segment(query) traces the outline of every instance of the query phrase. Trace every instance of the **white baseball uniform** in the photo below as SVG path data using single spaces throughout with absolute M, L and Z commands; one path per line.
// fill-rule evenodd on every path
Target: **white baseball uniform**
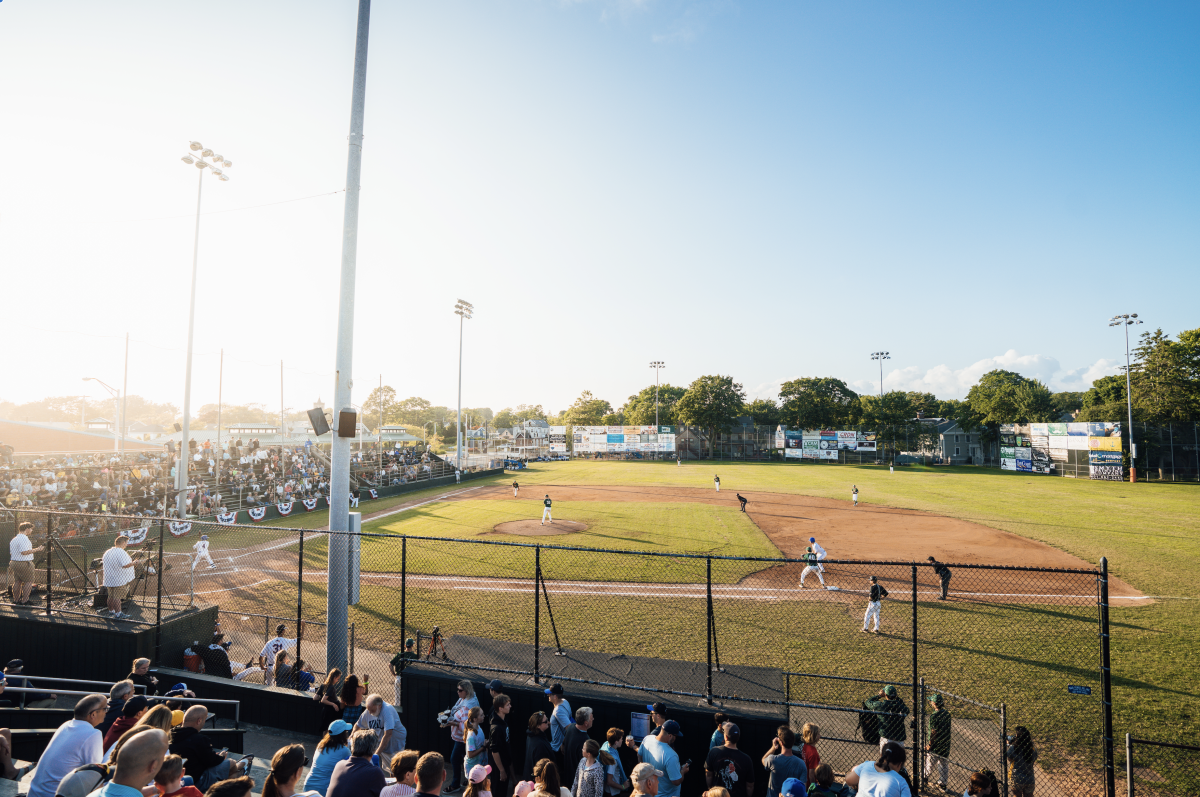
M 543 525 L 548 519 L 552 523 L 551 510 L 551 499 L 547 498 L 544 501 L 544 510 L 542 518 Z
M 209 540 L 200 540 L 192 546 L 195 553 L 192 568 L 194 570 L 201 560 L 205 560 L 210 568 L 214 568 L 215 564 L 213 561 L 209 552 Z
M 719 478 L 715 478 L 714 481 L 715 488 L 718 493 L 720 490 L 720 483 Z
M 817 556 L 818 569 L 822 574 L 824 571 L 824 567 L 819 563 L 827 558 L 828 552 L 819 543 L 812 541 L 810 545 Z

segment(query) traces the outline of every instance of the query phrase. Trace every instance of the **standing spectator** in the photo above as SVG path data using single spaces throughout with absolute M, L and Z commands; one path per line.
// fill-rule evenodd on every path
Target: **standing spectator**
M 999 797 L 999 788 L 994 773 L 987 770 L 972 772 L 969 780 L 967 789 L 964 793 L 964 797 Z
M 767 791 L 768 797 L 779 797 L 782 791 L 784 782 L 789 778 L 795 778 L 807 784 L 807 766 L 804 760 L 793 753 L 793 746 L 795 742 L 795 734 L 787 724 L 780 726 L 770 748 L 762 759 L 762 763 L 769 775 Z
M 185 712 L 183 723 L 172 731 L 171 752 L 180 755 L 185 761 L 185 766 L 194 779 L 196 787 L 205 790 L 218 781 L 241 776 L 246 766 L 246 761 L 234 763 L 229 760 L 226 753 L 217 753 L 214 749 L 211 741 L 201 730 L 209 718 L 208 710 L 203 705 L 194 705 Z
M 881 711 L 885 712 L 880 718 L 880 750 L 890 741 L 902 743 L 906 740 L 906 731 L 904 719 L 908 716 L 909 710 L 893 685 L 886 685 L 881 692 L 883 698 Z
M 1035 775 L 1034 764 L 1038 758 L 1038 753 L 1032 741 L 1030 732 L 1023 726 L 1017 726 L 1008 740 L 1009 744 L 1006 753 L 1010 768 L 1009 784 L 1011 797 L 1033 797 L 1035 785 Z
M 402 711 L 401 697 L 402 675 L 409 660 L 418 660 L 418 654 L 415 647 L 415 639 L 409 638 L 404 641 L 404 648 L 393 657 L 389 663 L 390 668 L 394 678 L 394 698 L 393 705 L 398 712 Z
M 714 717 L 716 727 L 710 739 L 709 749 L 722 745 L 724 742 L 724 736 L 722 727 L 729 719 L 728 715 L 722 712 L 715 712 Z
M 550 727 L 550 718 L 543 712 L 535 712 L 530 718 L 528 723 L 524 766 L 522 772 L 522 778 L 528 781 L 533 779 L 533 771 L 537 763 L 543 759 L 553 760 L 556 756 L 547 734 Z
M 828 764 L 824 763 L 818 765 L 813 776 L 813 784 L 809 786 L 808 797 L 854 797 L 854 793 L 847 785 L 835 783 L 833 770 Z
M 593 711 L 590 707 L 584 706 L 575 711 L 575 723 L 564 731 L 563 738 L 563 744 L 561 752 L 565 765 L 565 772 L 574 780 L 580 761 L 583 757 L 582 749 L 584 744 L 590 738 L 588 731 L 594 722 Z
M 318 701 L 322 710 L 321 728 L 328 728 L 333 721 L 340 718 L 342 711 L 342 707 L 339 701 L 339 694 L 338 683 L 342 674 L 339 669 L 333 668 L 328 672 L 324 681 L 316 690 L 313 698 Z
M 644 738 L 639 749 L 639 758 L 642 763 L 650 763 L 654 769 L 664 773 L 658 784 L 658 794 L 664 797 L 679 797 L 680 786 L 690 767 L 687 763 L 681 766 L 678 754 L 670 746 L 682 735 L 680 727 L 675 720 L 667 720 L 660 728 L 657 736 L 649 735 Z
M 12 590 L 12 601 L 18 605 L 28 605 L 31 591 L 36 577 L 34 566 L 34 555 L 43 550 L 44 546 L 34 547 L 28 535 L 33 531 L 33 523 L 23 521 L 18 527 L 18 533 L 9 541 L 10 553 L 10 567 L 13 581 Z
M 493 707 L 489 719 L 488 742 L 489 756 L 496 776 L 492 791 L 495 797 L 508 797 L 509 791 L 515 783 L 511 746 L 510 731 L 507 719 L 512 707 L 510 698 L 503 694 L 496 694 L 493 699 Z
M 83 697 L 74 708 L 73 718 L 57 729 L 39 760 L 29 787 L 28 797 L 55 797 L 58 785 L 66 775 L 79 766 L 101 763 L 103 751 L 103 734 L 96 728 L 104 720 L 106 701 L 103 695 L 95 694 Z
M 647 763 L 640 763 L 631 771 L 630 780 L 633 786 L 631 797 L 654 797 L 659 794 L 659 779 L 666 774 Z
M 556 752 L 556 761 L 563 763 L 562 745 L 565 731 L 574 723 L 570 704 L 565 698 L 562 683 L 556 683 L 544 691 L 553 707 L 550 717 L 551 748 Z
M 482 707 L 476 707 L 471 709 L 464 727 L 464 738 L 466 750 L 463 776 L 477 766 L 486 765 L 487 757 L 487 748 L 486 733 L 483 727 L 485 716 Z
M 130 616 L 122 612 L 122 601 L 129 591 L 130 585 L 134 578 L 134 563 L 126 551 L 129 538 L 123 534 L 116 537 L 113 546 L 102 555 L 103 579 L 107 594 L 107 606 L 113 619 L 125 619 Z
M 658 735 L 660 727 L 667 721 L 667 709 L 665 704 L 661 702 L 646 705 L 650 713 L 652 726 L 651 735 Z M 723 734 L 717 744 L 723 743 L 724 739 Z M 717 731 L 721 731 L 721 727 L 719 724 Z
M 943 695 L 936 693 L 929 698 L 933 710 L 927 715 L 927 738 L 924 774 L 927 781 L 944 791 L 948 782 L 948 760 L 951 748 L 951 733 L 952 721 L 951 716 L 944 706 Z
M 754 770 L 752 759 L 737 748 L 740 737 L 740 729 L 735 723 L 727 722 L 723 727 L 724 745 L 709 750 L 705 763 L 706 782 L 708 787 L 722 786 L 729 791 L 731 797 L 753 797 Z
M 34 685 L 30 679 L 22 674 L 24 663 L 22 659 L 13 659 L 6 664 L 3 675 L 8 685 L 13 688 L 32 688 Z M 46 708 L 53 707 L 57 699 L 57 695 L 38 692 L 24 693 L 24 705 L 28 708 Z
M 117 757 L 115 773 L 110 781 L 92 794 L 101 797 L 140 797 L 142 788 L 153 779 L 161 767 L 168 750 L 168 740 L 166 732 L 156 729 L 151 729 L 137 735 L 122 746 Z
M 102 734 L 106 734 L 109 729 L 123 714 L 124 703 L 134 694 L 134 685 L 132 681 L 124 680 L 116 683 L 110 688 L 105 717 L 98 727 Z
M 411 750 L 405 750 L 392 757 L 390 764 L 390 773 L 397 782 L 386 787 L 381 792 L 380 797 L 408 797 L 416 793 L 416 767 L 421 756 L 419 752 Z
M 571 790 L 574 797 L 605 797 L 606 768 L 615 765 L 614 757 L 609 753 L 601 749 L 600 743 L 593 739 L 587 738 L 581 749 L 581 760 L 578 762 Z
M 488 692 L 493 701 L 501 694 L 503 693 L 504 689 L 503 683 L 498 679 L 492 679 L 487 685 Z
M 486 765 L 474 765 L 467 773 L 467 783 L 463 792 L 463 797 L 492 797 L 491 788 L 491 780 L 489 776 L 491 772 L 491 767 Z
M 305 788 L 325 796 L 334 768 L 339 762 L 350 758 L 348 740 L 353 726 L 339 718 L 329 724 L 327 731 L 316 747 L 316 755 L 305 783 Z
M 115 744 L 123 733 L 136 725 L 141 718 L 146 714 L 149 708 L 149 702 L 147 698 L 141 695 L 131 695 L 124 703 L 121 716 L 115 720 L 105 733 L 103 745 L 106 749 Z
M 464 763 L 466 755 L 465 726 L 470 712 L 475 708 L 479 708 L 479 702 L 474 693 L 473 684 L 467 680 L 460 680 L 456 688 L 458 698 L 451 710 L 450 719 L 451 736 L 454 743 L 452 748 L 449 777 L 451 781 L 445 788 L 447 794 L 461 789 L 464 773 Z
M 613 727 L 609 729 L 606 735 L 606 742 L 601 746 L 601 750 L 608 753 L 614 760 L 613 764 L 605 766 L 605 794 L 609 797 L 615 797 L 631 787 L 626 772 L 625 763 L 621 758 L 622 751 L 627 748 L 630 742 L 623 729 Z
M 349 742 L 351 757 L 335 766 L 327 793 L 327 797 L 377 797 L 386 784 L 386 779 L 381 769 L 372 763 L 371 757 L 376 746 L 375 736 L 372 732 L 360 729 L 353 732 L 350 737 Z
M 200 655 L 205 667 L 205 674 L 217 677 L 232 678 L 232 668 L 224 641 L 224 633 L 215 633 L 209 646 L 201 649 Z
M 904 748 L 899 742 L 890 742 L 884 745 L 877 760 L 864 762 L 853 769 L 845 778 L 846 785 L 864 797 L 912 797 L 911 789 L 901 773 L 907 756 Z
M 247 776 L 240 777 L 223 780 L 213 784 L 205 793 L 203 797 L 251 797 L 255 783 L 253 779 Z
M 262 787 L 261 797 L 324 797 L 317 791 L 296 792 L 296 788 L 304 772 L 304 767 L 308 760 L 302 744 L 292 744 L 277 751 L 272 758 L 269 770 Z
M 298 638 L 288 638 L 284 636 L 286 632 L 286 624 L 281 623 L 275 628 L 276 636 L 266 642 L 259 656 L 258 664 L 269 672 L 264 680 L 267 685 L 271 684 L 273 677 L 272 671 L 277 655 L 280 651 L 295 648 Z M 303 626 L 299 626 L 298 633 L 302 634 Z
M 535 764 L 534 773 L 536 788 L 530 793 L 530 797 L 571 797 L 570 790 L 562 786 L 558 768 L 556 764 L 550 759 L 544 759 Z
M 356 675 L 351 675 L 346 678 L 341 691 L 340 700 L 342 708 L 342 719 L 353 726 L 366 708 L 362 703 L 366 693 L 366 687 L 362 685 Z
M 288 662 L 290 657 L 287 650 L 281 649 L 276 653 L 274 661 L 271 667 L 271 672 L 273 677 L 274 685 L 281 688 L 290 689 L 295 689 L 296 685 L 296 681 L 293 668 Z
M 813 723 L 805 723 L 801 729 L 802 746 L 800 752 L 807 769 L 809 785 L 813 782 L 814 774 L 820 763 L 820 755 L 815 745 L 820 741 L 820 727 Z
M 407 733 L 394 707 L 386 703 L 381 695 L 371 694 L 365 700 L 366 709 L 360 716 L 356 724 L 357 729 L 366 729 L 375 734 L 377 747 L 374 752 L 386 766 L 393 756 L 405 748 Z
M 932 563 L 934 572 L 940 578 L 941 593 L 940 600 L 947 600 L 948 592 L 948 588 L 952 574 L 951 570 L 944 564 L 937 561 L 933 556 L 929 556 L 928 561 Z
M 132 682 L 137 686 L 141 686 L 145 689 L 143 693 L 147 696 L 153 696 L 158 694 L 157 686 L 158 682 L 157 678 L 149 674 L 151 660 L 147 658 L 138 658 L 133 661 L 131 671 L 126 679 Z

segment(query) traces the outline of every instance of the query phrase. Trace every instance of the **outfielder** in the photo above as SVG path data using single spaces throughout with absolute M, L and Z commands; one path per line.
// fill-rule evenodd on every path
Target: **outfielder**
M 519 485 L 515 479 L 512 485 L 514 497 L 518 497 L 519 489 Z
M 193 571 L 202 559 L 207 561 L 209 569 L 217 568 L 211 557 L 209 550 L 208 535 L 201 535 L 200 540 L 192 546 L 195 553 L 192 566 Z
M 852 491 L 852 495 L 853 504 L 856 508 L 858 504 L 858 495 L 859 491 L 856 485 L 854 485 Z
M 552 523 L 551 508 L 552 501 L 547 493 L 543 502 L 544 508 L 541 525 L 544 525 L 548 521 Z
M 824 568 L 821 562 L 827 558 L 828 553 L 815 539 L 815 537 L 810 537 L 809 542 L 812 550 L 816 555 L 818 571 L 822 573 L 824 572 Z
M 719 493 L 720 489 L 720 480 L 718 475 L 714 475 L 714 483 L 716 491 Z
M 874 618 L 874 633 L 880 634 L 880 612 L 882 599 L 887 597 L 888 593 L 886 589 L 878 584 L 877 576 L 870 576 L 871 583 L 868 606 L 864 618 L 862 631 L 867 633 L 869 623 L 872 617 Z
M 806 566 L 802 572 L 800 582 L 800 587 L 804 588 L 804 579 L 811 573 L 815 573 L 818 577 L 823 588 L 825 586 L 822 573 L 817 562 L 817 555 L 811 546 L 806 548 L 806 552 L 800 557 L 806 562 Z

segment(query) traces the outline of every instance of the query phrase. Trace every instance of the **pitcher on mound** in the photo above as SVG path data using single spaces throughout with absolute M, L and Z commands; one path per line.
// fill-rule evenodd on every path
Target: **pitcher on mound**
M 543 502 L 544 508 L 541 525 L 544 525 L 548 521 L 552 523 L 551 510 L 551 499 L 547 493 Z

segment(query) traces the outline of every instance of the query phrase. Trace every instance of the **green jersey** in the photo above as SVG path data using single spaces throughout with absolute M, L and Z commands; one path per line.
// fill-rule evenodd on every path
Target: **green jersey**
M 927 739 L 929 746 L 929 752 L 942 757 L 949 757 L 951 746 L 951 717 L 948 711 L 940 707 L 937 711 L 927 715 Z

